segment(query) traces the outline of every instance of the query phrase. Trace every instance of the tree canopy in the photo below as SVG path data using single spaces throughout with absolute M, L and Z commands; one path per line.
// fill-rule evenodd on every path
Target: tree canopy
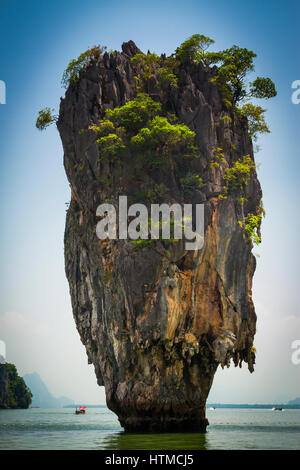
M 177 48 L 175 52 L 175 56 L 178 61 L 183 64 L 191 62 L 192 63 L 197 63 L 203 59 L 205 55 L 205 52 L 215 41 L 208 37 L 200 34 L 194 34 L 186 40 Z
M 274 82 L 268 77 L 258 77 L 253 81 L 248 83 L 247 78 L 248 74 L 254 71 L 254 60 L 257 54 L 252 51 L 235 45 L 227 49 L 215 52 L 207 52 L 207 49 L 215 42 L 210 38 L 199 34 L 195 34 L 182 43 L 175 51 L 175 58 L 183 65 L 190 63 L 195 64 L 201 62 L 206 66 L 216 65 L 215 75 L 210 80 L 217 85 L 223 99 L 224 104 L 228 107 L 234 107 L 234 109 L 240 116 L 244 116 L 248 119 L 249 135 L 255 139 L 257 137 L 257 133 L 270 132 L 264 118 L 264 114 L 265 110 L 261 107 L 245 101 L 252 98 L 268 99 L 276 96 L 277 93 Z M 241 102 L 242 106 L 237 105 Z
M 213 80 L 217 83 L 222 92 L 227 103 L 231 102 L 234 104 L 246 98 L 252 97 L 259 98 L 270 98 L 276 96 L 277 93 L 274 84 L 270 78 L 257 77 L 250 85 L 250 88 L 247 92 L 247 87 L 246 78 L 248 73 L 254 71 L 254 65 L 253 61 L 256 55 L 253 51 L 234 45 L 230 48 L 221 51 L 213 52 L 205 52 L 215 42 L 210 38 L 199 34 L 195 34 L 182 43 L 175 51 L 176 58 L 181 64 L 192 63 L 197 63 L 201 62 L 205 65 L 218 65 L 217 72 Z

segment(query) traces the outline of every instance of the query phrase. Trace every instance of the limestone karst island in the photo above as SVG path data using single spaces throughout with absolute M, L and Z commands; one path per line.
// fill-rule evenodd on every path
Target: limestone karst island
M 261 106 L 253 103 L 252 98 L 266 99 L 277 95 L 272 79 L 259 77 L 249 82 L 247 74 L 254 71 L 255 53 L 235 45 L 226 50 L 211 52 L 214 40 L 197 33 L 183 43 L 169 56 L 142 52 L 133 41 L 122 43 L 122 52 L 108 51 L 104 47 L 94 46 L 69 63 L 62 78 L 67 91 L 60 104 L 59 114 L 47 107 L 40 111 L 36 125 L 42 130 L 55 121 L 64 148 L 64 166 L 71 188 L 71 200 L 67 213 L 65 236 L 65 267 L 76 325 L 90 362 L 94 365 L 98 383 L 105 386 L 107 405 L 118 417 L 122 427 L 129 432 L 193 431 L 204 432 L 208 424 L 205 412 L 207 398 L 218 366 L 247 364 L 250 372 L 254 371 L 256 316 L 252 296 L 252 281 L 256 264 L 252 249 L 260 240 L 260 226 L 264 213 L 261 188 L 257 176 L 252 143 L 258 132 L 269 132 Z M 198 206 L 204 206 L 203 242 L 198 250 L 187 250 L 184 237 L 178 237 L 178 221 L 170 209 L 170 237 L 161 236 L 167 220 L 158 220 L 158 237 L 146 236 L 134 239 L 125 236 L 117 214 L 105 237 L 97 237 L 96 228 L 101 218 L 96 208 L 107 203 L 118 211 L 120 196 L 126 196 L 128 204 L 137 213 L 129 212 L 125 233 L 132 222 L 138 232 L 146 232 L 138 216 L 141 205 L 147 207 L 150 221 L 152 205 L 192 205 L 192 226 L 196 231 L 194 213 Z

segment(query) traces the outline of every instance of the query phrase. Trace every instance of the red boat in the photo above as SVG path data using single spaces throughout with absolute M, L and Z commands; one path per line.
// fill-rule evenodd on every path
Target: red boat
M 85 412 L 86 406 L 82 406 L 84 407 L 76 408 L 75 413 L 78 414 L 85 414 Z

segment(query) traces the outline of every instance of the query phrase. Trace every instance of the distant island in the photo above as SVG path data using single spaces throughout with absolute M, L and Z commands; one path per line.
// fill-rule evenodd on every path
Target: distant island
M 32 393 L 32 407 L 47 408 L 61 408 L 68 405 L 75 406 L 74 401 L 67 397 L 62 396 L 58 398 L 54 397 L 49 391 L 47 387 L 40 377 L 38 373 L 35 372 L 31 374 L 24 374 L 23 378 L 25 382 L 30 389 Z
M 295 399 L 288 402 L 288 405 L 299 405 L 300 407 L 300 397 L 299 397 L 295 398 Z
M 271 404 L 229 404 L 217 403 L 207 404 L 207 408 L 220 408 L 249 409 L 270 409 L 274 408 L 293 409 L 300 409 L 299 397 L 296 399 L 291 401 L 286 404 L 277 404 L 279 403 Z M 99 404 L 95 404 L 91 405 L 87 405 L 87 408 L 107 408 L 107 405 Z M 77 408 L 81 406 L 83 402 L 77 404 L 64 406 L 64 408 L 71 408 L 75 407 Z M 293 403 L 297 401 L 297 403 Z
M 0 363 L 0 408 L 5 409 L 24 409 L 28 408 L 32 401 L 32 394 L 22 377 L 19 376 L 17 370 L 16 366 L 14 364 L 6 363 L 4 361 Z
M 207 404 L 207 408 L 225 408 L 246 409 L 270 409 L 274 408 L 293 409 L 300 409 L 300 403 L 293 403 L 300 399 L 299 398 L 291 401 L 286 404 L 279 403 L 267 404 L 225 404 L 217 403 Z
M 107 408 L 107 405 L 101 404 L 93 404 L 91 405 L 86 405 L 88 409 L 89 408 Z M 79 408 L 84 403 L 86 402 L 81 402 L 79 405 L 79 403 L 72 405 L 65 405 L 64 408 Z

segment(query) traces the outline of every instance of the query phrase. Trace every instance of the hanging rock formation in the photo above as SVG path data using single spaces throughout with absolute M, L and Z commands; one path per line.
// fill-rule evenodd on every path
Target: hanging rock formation
M 204 431 L 208 423 L 205 414 L 206 400 L 218 365 L 229 365 L 231 357 L 236 365 L 246 362 L 252 372 L 255 355 L 253 351 L 256 317 L 251 295 L 252 279 L 255 268 L 255 259 L 251 252 L 252 245 L 237 222 L 248 214 L 257 212 L 262 195 L 254 168 L 247 186 L 244 205 L 234 198 L 220 199 L 224 169 L 209 166 L 217 148 L 221 147 L 228 167 L 241 156 L 253 154 L 252 142 L 248 135 L 247 122 L 231 113 L 231 119 L 221 119 L 228 114 L 215 84 L 210 81 L 215 71 L 200 64 L 181 67 L 179 86 L 164 93 L 163 110 L 173 113 L 195 133 L 201 156 L 191 163 L 194 171 L 203 178 L 205 185 L 195 190 L 189 200 L 194 204 L 205 203 L 205 242 L 200 252 L 186 251 L 183 242 L 171 244 L 167 247 L 161 242 L 137 249 L 129 240 L 99 240 L 96 235 L 96 208 L 106 200 L 117 204 L 119 195 L 127 195 L 133 203 L 135 193 L 144 185 L 164 184 L 167 189 L 163 201 L 183 203 L 183 196 L 175 170 L 140 174 L 127 161 L 121 165 L 99 160 L 99 150 L 93 131 L 82 132 L 103 118 L 105 109 L 119 107 L 136 96 L 135 80 L 130 60 L 140 49 L 131 41 L 122 45 L 122 52 L 107 53 L 81 73 L 79 82 L 67 90 L 66 96 L 61 102 L 58 126 L 64 149 L 64 165 L 73 196 L 67 214 L 65 237 L 65 263 L 75 321 L 90 362 L 94 365 L 98 383 L 105 386 L 107 406 L 118 415 L 121 425 L 128 431 Z

